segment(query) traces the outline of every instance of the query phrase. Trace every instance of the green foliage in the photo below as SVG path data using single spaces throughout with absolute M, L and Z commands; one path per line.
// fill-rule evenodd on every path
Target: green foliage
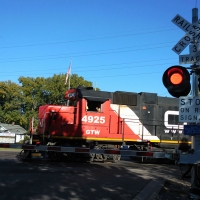
M 30 136 L 28 135 L 24 135 L 24 139 L 19 141 L 19 143 L 24 144 L 29 144 L 30 140 Z
M 10 81 L 0 82 L 0 122 L 5 123 L 14 123 L 20 125 L 28 131 L 30 127 L 30 121 L 31 117 L 34 117 L 34 127 L 37 128 L 37 121 L 38 109 L 40 105 L 49 104 L 65 104 L 64 97 L 65 92 L 68 90 L 68 85 L 64 85 L 66 74 L 60 74 L 58 75 L 54 74 L 54 76 L 49 78 L 39 77 L 35 78 L 29 77 L 25 77 L 21 76 L 18 80 L 20 84 L 17 84 Z M 72 74 L 70 78 L 70 88 L 76 88 L 79 86 L 92 87 L 92 82 L 84 80 L 84 78 L 80 76 L 80 77 L 76 74 Z

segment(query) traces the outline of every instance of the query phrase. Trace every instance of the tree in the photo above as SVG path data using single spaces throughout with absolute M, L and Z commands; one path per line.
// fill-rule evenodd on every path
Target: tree
M 58 75 L 54 74 L 53 77 L 46 78 L 42 77 L 33 78 L 31 77 L 24 77 L 22 76 L 18 78 L 20 84 L 13 83 L 10 81 L 0 82 L 0 122 L 6 123 L 10 123 L 15 122 L 15 124 L 19 124 L 27 130 L 29 130 L 30 121 L 31 117 L 37 118 L 38 113 L 38 109 L 40 105 L 49 104 L 60 104 L 64 105 L 65 103 L 64 95 L 68 89 L 68 85 L 64 85 L 65 79 L 65 74 L 60 74 Z M 81 75 L 80 77 L 76 74 L 72 74 L 70 78 L 70 88 L 76 88 L 79 86 L 92 87 L 92 82 L 85 80 Z M 34 121 L 34 126 L 37 127 L 37 120 Z
M 10 123 L 14 122 L 21 125 L 25 125 L 26 123 L 24 117 L 21 115 L 22 111 L 22 105 L 24 101 L 24 98 L 22 94 L 21 87 L 17 84 L 10 81 L 5 81 L 7 82 L 0 82 L 0 121 L 4 123 Z

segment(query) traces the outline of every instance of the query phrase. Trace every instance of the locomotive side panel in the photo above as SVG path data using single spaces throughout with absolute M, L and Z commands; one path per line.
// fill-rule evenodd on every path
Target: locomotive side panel
M 159 142 L 159 137 L 155 134 L 157 119 L 157 94 L 153 93 L 139 93 L 139 100 L 140 98 L 139 104 L 140 116 L 140 120 L 142 124 L 142 129 L 146 131 L 144 132 L 143 130 L 141 137 L 151 142 Z
M 37 133 L 41 135 L 45 135 L 54 136 L 54 135 L 59 136 L 67 136 L 65 135 L 71 136 L 69 135 L 75 132 L 75 127 L 76 121 L 74 118 L 75 108 L 72 106 L 60 106 L 48 105 L 44 105 L 46 106 L 42 106 L 39 108 L 38 123 L 38 128 Z
M 179 115 L 178 106 L 178 99 L 165 97 L 160 97 L 153 93 L 141 93 L 137 94 L 135 93 L 117 92 L 117 98 L 112 101 L 119 104 L 111 104 L 111 107 L 115 112 L 118 116 L 118 127 L 114 129 L 119 133 L 124 134 L 124 141 L 133 141 L 129 138 L 134 138 L 135 134 L 138 137 L 135 141 L 139 142 L 140 141 L 145 142 L 150 141 L 152 145 L 159 147 L 163 147 L 170 148 L 178 147 L 182 143 L 186 143 L 190 142 L 190 138 L 189 138 L 183 134 L 183 124 L 178 122 L 178 113 Z M 124 97 L 127 100 L 123 100 Z
M 136 116 L 134 118 L 132 110 L 126 105 L 111 104 L 110 107 L 110 133 L 109 137 L 113 137 L 121 139 L 122 142 L 129 142 L 127 141 L 136 142 L 141 141 L 140 137 L 138 136 L 139 128 L 138 124 L 138 120 Z
M 178 103 L 179 100 L 175 98 L 159 97 L 158 98 L 158 119 L 162 116 L 164 116 L 164 120 L 159 123 L 158 122 L 157 133 L 160 138 L 160 142 L 159 146 L 162 147 L 177 147 L 181 149 L 186 149 L 190 148 L 191 143 L 190 139 L 191 140 L 189 136 L 184 135 L 183 126 L 184 124 L 179 122 L 178 118 L 179 114 Z
M 109 100 L 100 101 L 95 99 L 85 98 L 84 98 L 80 100 L 82 105 L 83 105 L 82 108 L 81 115 L 79 115 L 79 126 L 81 126 L 83 131 L 83 137 L 86 138 L 88 139 L 86 140 L 91 140 L 95 139 L 96 140 L 103 141 L 107 136 L 109 132 L 109 111 L 108 113 L 110 103 Z
M 111 104 L 111 108 L 116 112 L 120 119 L 122 124 L 123 124 L 123 129 L 124 137 L 127 142 L 132 140 L 129 139 L 134 137 L 136 142 L 145 142 L 149 141 L 156 142 L 154 141 L 159 142 L 159 138 L 154 134 L 154 129 L 156 109 L 156 98 L 157 98 L 156 94 L 144 93 L 140 94 L 132 93 L 120 92 L 116 92 L 113 99 L 113 103 L 117 103 L 115 105 Z
M 178 99 L 169 98 L 165 97 L 166 98 L 158 97 L 158 118 L 162 119 L 158 124 L 157 129 L 157 133 L 159 136 L 161 140 L 161 142 L 169 141 L 174 142 L 172 141 L 177 141 L 179 140 L 179 136 L 180 132 L 182 135 L 183 130 L 182 123 L 181 125 L 178 121 L 178 113 L 179 115 L 178 106 Z
M 190 142 L 190 138 L 189 138 L 183 134 L 183 124 L 178 121 L 179 110 L 178 109 L 178 99 L 174 98 L 162 97 L 157 96 L 157 94 L 145 93 L 141 93 L 140 100 L 140 105 L 141 121 L 144 127 L 148 130 L 151 135 L 151 137 L 153 136 L 158 138 L 158 141 L 157 141 L 150 139 L 151 142 L 155 145 L 159 147 L 170 148 L 180 147 L 180 144 L 184 146 L 184 145 L 188 145 L 189 147 L 188 143 Z

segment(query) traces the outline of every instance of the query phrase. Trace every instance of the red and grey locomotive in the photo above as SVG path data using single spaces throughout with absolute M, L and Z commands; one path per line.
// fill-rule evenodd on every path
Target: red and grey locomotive
M 32 136 L 35 141 L 38 137 L 43 144 L 56 143 L 56 145 L 67 146 L 74 146 L 96 148 L 120 148 L 121 145 L 128 145 L 132 149 L 144 150 L 148 147 L 157 148 L 173 148 L 178 147 L 189 148 L 190 144 L 190 139 L 183 134 L 183 124 L 178 122 L 178 117 L 179 113 L 178 108 L 178 99 L 158 96 L 156 93 L 148 93 L 144 92 L 138 93 L 115 91 L 117 92 L 96 91 L 91 87 L 79 87 L 75 89 L 70 89 L 65 93 L 66 105 L 44 105 L 39 108 L 37 133 Z

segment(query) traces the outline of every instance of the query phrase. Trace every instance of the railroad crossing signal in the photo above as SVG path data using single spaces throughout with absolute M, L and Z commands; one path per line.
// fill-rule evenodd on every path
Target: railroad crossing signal
M 192 79 L 192 97 L 179 97 L 182 96 L 187 96 L 189 93 L 191 88 L 190 81 L 190 75 L 186 68 L 179 66 L 174 66 L 167 69 L 163 75 L 163 82 L 165 86 L 168 90 L 171 95 L 179 98 L 179 121 L 195 123 L 199 123 L 200 119 L 200 114 L 199 110 L 200 100 L 198 93 L 197 87 L 197 77 L 199 82 L 200 72 L 199 74 L 200 66 L 195 64 L 199 62 L 200 51 L 198 45 L 200 38 L 200 20 L 198 20 L 198 9 L 194 8 L 192 11 L 192 24 L 187 21 L 179 15 L 176 15 L 172 20 L 177 26 L 186 32 L 186 33 L 181 39 L 173 48 L 172 50 L 179 55 L 187 46 L 187 45 L 191 43 L 190 48 L 190 54 L 188 55 L 179 56 L 179 63 L 184 64 L 193 64 L 191 67 L 192 71 L 191 72 L 193 76 Z M 198 165 L 196 165 L 200 163 L 200 148 L 199 137 L 193 136 L 192 147 L 195 153 L 189 154 L 185 157 L 180 156 L 179 163 L 193 163 L 192 183 L 190 192 L 192 197 L 197 195 L 192 192 L 198 187 L 199 187 L 198 180 L 199 175 L 198 170 Z M 188 128 L 188 133 L 192 135 L 198 133 L 199 136 L 200 131 L 199 127 L 192 127 L 193 125 Z M 198 89 L 200 89 L 200 85 L 198 82 Z
M 173 51 L 179 55 L 188 45 L 189 44 L 193 42 L 197 43 L 200 39 L 200 20 L 199 20 L 195 23 L 192 24 L 190 23 L 182 17 L 181 16 L 177 14 L 172 20 L 173 23 L 186 32 L 186 33 L 181 39 L 172 49 Z
M 186 68 L 185 68 L 181 66 L 173 66 L 169 68 L 164 72 L 162 80 L 164 85 L 167 89 L 170 94 L 174 97 L 178 98 L 181 96 L 187 96 L 190 92 L 191 88 L 190 79 L 190 75 Z
M 200 20 L 194 20 L 197 22 L 191 23 L 189 22 L 179 15 L 177 14 L 172 20 L 172 22 L 180 28 L 186 33 L 181 39 L 172 49 L 173 51 L 179 55 L 190 43 L 190 54 L 184 55 L 180 55 L 179 58 L 179 63 L 182 64 L 193 64 L 193 65 L 198 62 L 200 62 L 200 45 L 197 43 L 200 42 Z M 190 92 L 191 88 L 190 79 L 190 75 L 186 68 L 185 68 L 181 66 L 172 66 L 165 71 L 163 75 L 163 83 L 166 88 L 167 88 L 169 93 L 174 97 L 178 98 L 181 96 L 187 96 Z M 199 83 L 199 87 L 200 89 L 200 85 Z

